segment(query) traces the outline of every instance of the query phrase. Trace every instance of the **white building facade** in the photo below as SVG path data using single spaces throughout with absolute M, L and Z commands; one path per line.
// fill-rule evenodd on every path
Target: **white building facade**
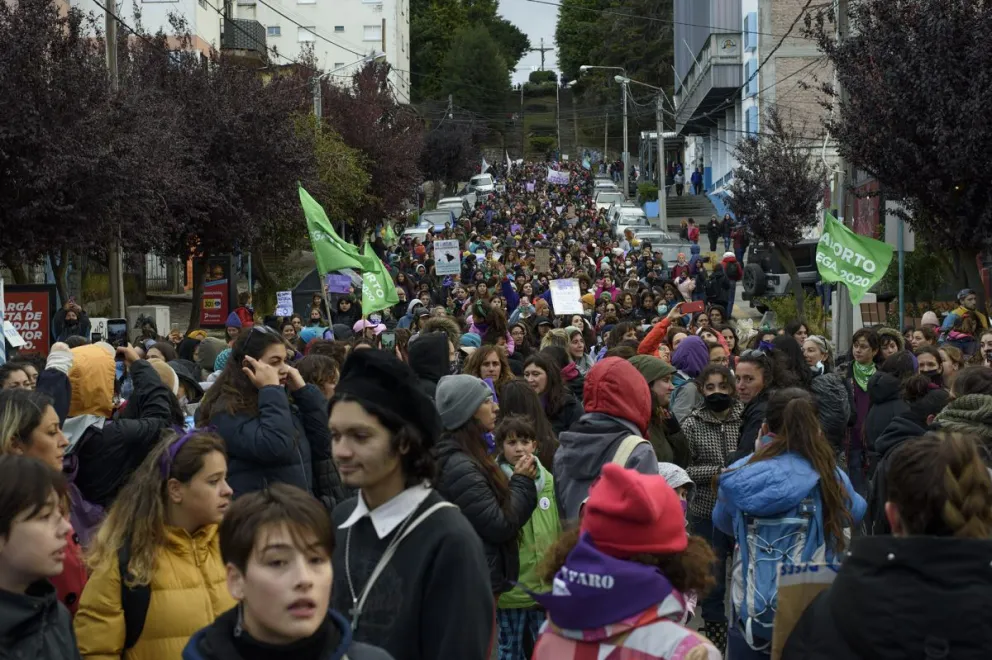
M 160 30 L 169 35 L 172 31 L 169 19 L 170 14 L 181 16 L 187 21 L 192 38 L 191 47 L 206 54 L 212 49 L 220 51 L 224 6 L 222 0 L 138 0 L 137 5 L 141 15 L 140 20 L 142 29 L 148 33 L 155 34 Z M 105 14 L 104 6 L 110 9 L 128 26 L 138 28 L 134 10 L 134 3 L 129 0 L 100 0 L 100 6 L 92 0 L 69 0 L 69 4 L 87 13 L 91 12 L 101 19 Z
M 328 78 L 345 84 L 371 53 L 383 52 L 393 69 L 390 80 L 394 93 L 401 104 L 410 101 L 410 29 L 409 0 L 232 0 L 234 18 L 255 20 L 265 26 L 267 46 L 274 64 L 287 64 L 297 59 L 305 48 L 312 48 L 319 67 L 326 72 L 333 72 Z M 273 48 L 281 57 L 272 55 Z
M 824 110 L 818 84 L 833 81 L 832 68 L 813 41 L 802 36 L 804 0 L 675 0 L 676 132 L 686 139 L 686 165 L 703 166 L 704 188 L 719 208 L 722 194 L 733 179 L 733 170 L 738 165 L 732 154 L 738 141 L 747 136 L 762 133 L 762 113 L 773 104 L 801 136 L 808 137 L 810 148 L 831 167 L 836 158 L 835 148 L 822 142 Z

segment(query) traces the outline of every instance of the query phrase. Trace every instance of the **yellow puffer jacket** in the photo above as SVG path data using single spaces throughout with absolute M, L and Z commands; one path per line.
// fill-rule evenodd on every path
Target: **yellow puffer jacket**
M 198 630 L 212 623 L 221 614 L 237 604 L 227 590 L 224 566 L 221 559 L 216 524 L 199 529 L 192 537 L 183 529 L 167 527 L 167 543 L 158 551 L 151 583 L 150 604 L 142 633 L 135 646 L 124 655 L 125 660 L 166 660 L 179 659 L 188 640 Z M 119 568 L 116 562 L 110 562 L 93 573 L 84 589 L 74 623 L 78 646 L 82 657 L 92 660 L 119 660 L 124 646 L 125 624 L 121 605 Z

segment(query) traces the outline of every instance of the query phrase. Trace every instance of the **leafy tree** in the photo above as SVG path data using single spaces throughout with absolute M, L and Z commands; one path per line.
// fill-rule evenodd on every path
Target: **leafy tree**
M 503 107 L 506 92 L 509 88 L 509 71 L 496 43 L 485 27 L 476 25 L 461 28 L 456 34 L 444 62 L 442 87 L 443 93 L 451 94 L 456 104 L 479 114 L 492 113 L 493 109 Z
M 425 178 L 440 183 L 449 190 L 459 181 L 467 179 L 474 175 L 478 162 L 478 155 L 484 133 L 482 127 L 475 124 L 458 124 L 451 122 L 443 122 L 439 125 L 426 133 L 420 159 L 420 168 Z M 443 186 L 435 186 L 434 190 L 440 190 Z
M 360 236 L 368 232 L 385 217 L 404 209 L 421 177 L 418 164 L 423 138 L 423 127 L 420 120 L 409 107 L 397 103 L 390 87 L 388 77 L 390 67 L 388 63 L 370 62 L 356 73 L 350 88 L 325 84 L 323 109 L 327 123 L 338 132 L 346 145 L 362 153 L 370 182 L 364 190 L 364 200 L 354 214 L 355 228 Z
M 558 64 L 563 73 L 571 79 L 578 79 L 580 75 L 580 66 L 587 64 L 595 64 L 589 60 L 590 50 L 600 36 L 599 27 L 600 11 L 609 9 L 610 0 L 561 0 L 556 27 L 555 37 L 558 48 Z
M 739 166 L 734 169 L 734 178 L 729 187 L 729 207 L 737 218 L 743 219 L 752 237 L 773 247 L 790 276 L 798 318 L 804 318 L 804 295 L 795 262 L 789 249 L 803 239 L 803 231 L 816 225 L 818 203 L 822 198 L 826 177 L 825 169 L 810 150 L 807 144 L 781 116 L 777 108 L 773 106 L 767 110 L 763 123 L 766 131 L 760 136 L 749 136 L 741 140 L 733 151 Z
M 828 127 L 848 162 L 875 177 L 890 197 L 903 199 L 911 227 L 934 245 L 955 251 L 960 281 L 979 292 L 984 292 L 977 264 L 980 255 L 992 245 L 992 209 L 986 156 L 992 149 L 992 127 L 985 118 L 992 101 L 992 89 L 984 73 L 992 68 L 992 54 L 985 40 L 992 26 L 992 4 L 967 0 L 851 0 L 848 8 L 852 35 L 841 43 L 835 42 L 830 14 L 822 13 L 808 22 L 808 28 L 834 66 L 845 93 Z M 951 65 L 935 53 L 952 53 Z M 837 91 L 828 86 L 824 90 L 831 94 Z
M 557 74 L 553 71 L 538 70 L 540 71 L 533 71 L 529 74 L 528 81 L 533 84 L 550 83 L 557 83 Z
M 0 37 L 6 45 L 0 54 L 0 169 L 5 183 L 0 188 L 0 258 L 12 271 L 16 281 L 25 282 L 27 266 L 50 257 L 60 295 L 66 296 L 65 276 L 71 252 L 105 258 L 110 241 L 119 236 L 125 249 L 143 253 L 163 243 L 171 224 L 166 196 L 186 188 L 186 144 L 173 128 L 185 121 L 179 108 L 159 91 L 132 84 L 127 66 L 121 72 L 120 92 L 111 91 L 104 60 L 104 45 L 93 19 L 73 8 L 62 14 L 48 0 L 26 0 L 0 4 Z

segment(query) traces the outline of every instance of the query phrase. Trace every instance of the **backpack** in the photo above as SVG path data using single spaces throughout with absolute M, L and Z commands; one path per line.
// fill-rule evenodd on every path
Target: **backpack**
M 749 646 L 757 651 L 770 647 L 778 599 L 778 577 L 781 567 L 823 560 L 825 547 L 807 549 L 810 536 L 822 537 L 822 531 L 815 528 L 823 524 L 817 516 L 817 504 L 812 491 L 796 507 L 777 516 L 758 518 L 742 512 L 746 531 L 747 560 L 744 566 L 740 546 L 735 549 L 733 565 L 733 604 L 736 617 Z
M 715 278 L 711 277 L 706 280 L 705 285 L 705 294 L 708 301 L 716 300 L 719 296 L 720 291 Z
M 739 263 L 735 260 L 729 262 L 726 267 L 726 275 L 732 280 L 736 281 L 740 280 L 742 275 L 740 269 Z
M 635 449 L 640 445 L 649 441 L 636 435 L 632 435 L 625 438 L 618 447 L 610 463 L 618 464 L 622 467 L 626 467 L 626 464 Z
M 125 624 L 125 639 L 123 651 L 127 651 L 135 646 L 143 631 L 150 603 L 151 592 L 150 585 L 137 585 L 133 587 L 126 586 L 126 577 L 129 573 L 128 567 L 131 555 L 131 538 L 127 537 L 118 552 L 118 561 L 120 577 L 121 603 Z

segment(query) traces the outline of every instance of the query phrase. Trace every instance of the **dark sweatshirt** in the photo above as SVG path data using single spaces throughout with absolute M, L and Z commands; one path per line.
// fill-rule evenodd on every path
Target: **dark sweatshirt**
M 405 538 L 373 586 L 353 635 L 354 640 L 379 646 L 398 660 L 433 660 L 453 658 L 460 660 L 489 660 L 495 625 L 495 602 L 491 591 L 489 570 L 481 540 L 458 508 L 447 507 L 436 511 Z M 347 617 L 353 608 L 346 559 L 355 593 L 360 594 L 397 529 L 380 540 L 368 515 L 351 526 L 351 538 L 348 544 L 348 529 L 338 528 L 354 511 L 358 498 L 352 498 L 338 505 L 333 513 L 336 538 L 332 607 Z M 434 490 L 413 513 L 413 520 L 444 498 Z

